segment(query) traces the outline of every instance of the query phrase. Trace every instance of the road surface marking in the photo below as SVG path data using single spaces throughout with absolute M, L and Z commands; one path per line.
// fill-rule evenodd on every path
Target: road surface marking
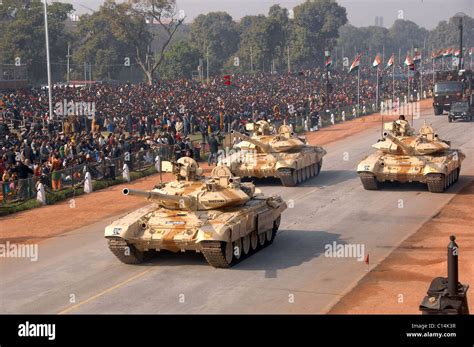
M 59 312 L 57 313 L 60 314 L 64 314 L 76 309 L 81 306 L 95 300 L 100 297 L 108 293 L 129 283 L 138 278 L 151 271 L 151 269 L 148 269 L 134 276 L 107 289 L 93 296 L 74 305 L 70 307 Z

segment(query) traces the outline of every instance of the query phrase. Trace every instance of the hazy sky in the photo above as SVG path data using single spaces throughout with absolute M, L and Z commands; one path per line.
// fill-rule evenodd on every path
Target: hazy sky
M 474 0 L 337 0 L 338 3 L 347 9 L 349 22 L 356 26 L 365 26 L 374 24 L 376 16 L 382 16 L 384 26 L 389 27 L 398 16 L 400 9 L 404 19 L 411 20 L 428 29 L 434 28 L 440 20 L 447 19 L 458 12 L 463 12 L 474 18 Z M 305 0 L 177 0 L 179 9 L 184 10 L 189 21 L 199 14 L 215 11 L 225 11 L 232 15 L 237 20 L 243 16 L 255 14 L 266 14 L 270 5 L 279 4 L 284 7 L 292 8 Z M 73 3 L 79 15 L 88 11 L 85 7 L 97 9 L 103 0 L 63 0 Z

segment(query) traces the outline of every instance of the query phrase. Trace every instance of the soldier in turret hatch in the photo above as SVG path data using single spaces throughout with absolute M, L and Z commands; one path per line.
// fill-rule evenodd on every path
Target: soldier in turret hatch
M 396 128 L 396 136 L 408 136 L 412 134 L 413 132 L 408 121 L 406 121 L 405 116 L 406 115 L 400 115 L 398 120 L 396 122 L 395 120 Z

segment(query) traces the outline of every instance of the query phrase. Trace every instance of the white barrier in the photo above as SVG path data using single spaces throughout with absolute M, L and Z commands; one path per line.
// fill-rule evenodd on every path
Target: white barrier
M 125 163 L 123 166 L 123 176 L 124 180 L 127 180 L 125 181 L 129 182 L 131 181 L 129 168 L 127 164 Z
M 158 173 L 161 172 L 161 160 L 160 156 L 156 156 L 155 159 L 155 168 Z
M 44 187 L 43 183 L 39 182 L 38 182 L 36 186 L 37 192 L 37 201 L 41 203 L 42 206 L 46 205 L 46 196 Z
M 84 182 L 84 192 L 88 194 L 91 193 L 92 193 L 93 189 L 92 182 L 91 174 L 88 172 L 86 172 Z

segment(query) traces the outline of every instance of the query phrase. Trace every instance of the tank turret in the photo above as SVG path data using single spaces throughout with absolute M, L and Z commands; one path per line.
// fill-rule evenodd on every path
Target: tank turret
M 405 136 L 401 136 L 391 131 L 385 131 L 383 135 L 385 139 L 372 146 L 375 148 L 385 153 L 399 154 L 403 154 L 411 156 L 419 156 L 437 153 L 446 151 L 450 149 L 450 145 L 449 142 L 440 140 L 432 128 L 432 127 L 425 124 L 419 131 L 419 135 Z
M 271 148 L 268 144 L 251 137 L 248 136 L 232 130 L 231 134 L 235 137 L 252 144 L 261 150 L 261 152 L 267 153 L 270 152 Z
M 239 178 L 233 176 L 228 167 L 224 166 L 218 166 L 211 172 L 211 177 L 207 180 L 202 180 L 191 183 L 182 182 L 178 180 L 165 185 L 151 191 L 132 190 L 127 188 L 123 189 L 123 195 L 138 196 L 144 197 L 162 207 L 175 210 L 203 211 L 227 207 L 237 206 L 245 204 L 255 193 L 255 186 L 251 183 L 241 183 Z

